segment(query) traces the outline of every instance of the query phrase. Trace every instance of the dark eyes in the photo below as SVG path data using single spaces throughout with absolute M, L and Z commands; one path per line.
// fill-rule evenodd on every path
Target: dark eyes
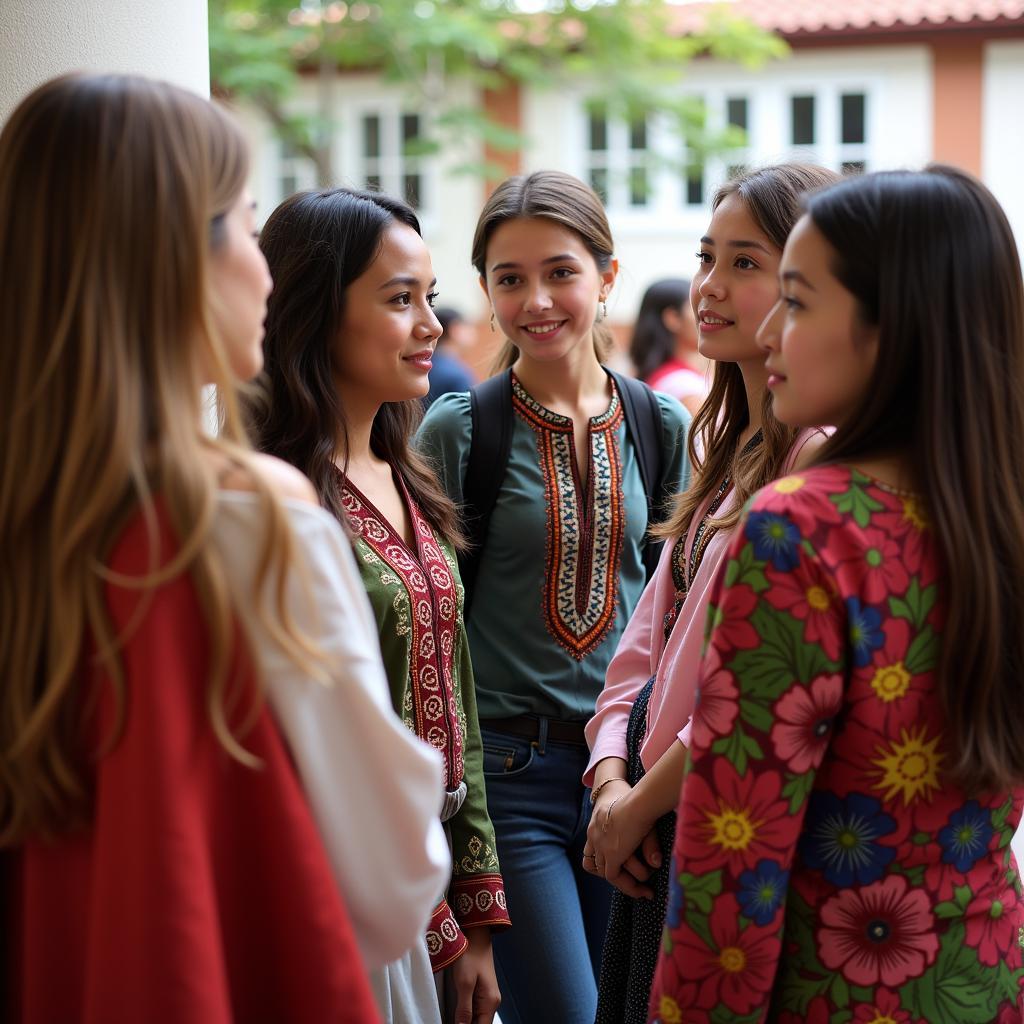
M 568 267 L 558 267 L 550 272 L 550 277 L 556 280 L 566 280 L 576 275 L 575 269 Z M 522 282 L 522 278 L 518 275 L 512 274 L 507 274 L 497 279 L 496 284 L 502 287 L 513 287 Z
M 393 297 L 391 301 L 403 307 L 409 307 L 412 303 L 412 296 L 410 292 L 405 292 Z M 433 308 L 437 299 L 439 294 L 436 290 L 427 294 L 426 298 L 428 306 Z
M 757 269 L 758 264 L 747 256 L 739 255 L 734 261 L 733 267 L 742 270 L 746 270 Z M 702 251 L 698 251 L 696 255 L 699 262 L 704 265 L 711 265 L 714 261 L 714 257 L 712 253 Z

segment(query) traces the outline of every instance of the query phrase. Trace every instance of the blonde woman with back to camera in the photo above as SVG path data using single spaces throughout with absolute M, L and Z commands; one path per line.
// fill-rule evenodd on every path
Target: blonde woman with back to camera
M 0 838 L 8 959 L 3 967 L 12 1020 L 75 1022 L 374 1021 L 377 1016 L 363 968 L 387 962 L 416 942 L 449 866 L 437 812 L 441 765 L 392 715 L 370 615 L 347 542 L 302 475 L 281 462 L 252 454 L 239 425 L 235 389 L 261 369 L 262 320 L 271 279 L 255 241 L 246 147 L 234 122 L 214 105 L 177 87 L 128 76 L 79 75 L 56 79 L 28 95 L 0 134 L 0 539 L 0 677 Z M 219 438 L 202 431 L 202 385 L 217 385 L 223 418 Z

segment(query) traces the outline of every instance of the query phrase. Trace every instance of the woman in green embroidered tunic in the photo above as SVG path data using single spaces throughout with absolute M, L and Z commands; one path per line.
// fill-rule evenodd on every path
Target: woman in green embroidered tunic
M 446 823 L 453 854 L 453 879 L 430 921 L 425 947 L 372 979 L 383 1015 L 395 1024 L 457 1019 L 489 1024 L 499 1000 L 490 946 L 490 930 L 510 924 L 483 784 L 481 743 L 455 550 L 462 542 L 454 507 L 409 442 L 428 384 L 431 355 L 442 329 L 432 311 L 435 280 L 415 215 L 405 204 L 381 195 L 340 189 L 296 194 L 270 216 L 260 240 L 276 283 L 268 305 L 263 391 L 249 406 L 259 446 L 297 465 L 313 480 L 322 502 L 351 529 L 357 562 L 377 620 L 394 706 L 407 725 L 441 754 L 447 783 L 440 815 Z

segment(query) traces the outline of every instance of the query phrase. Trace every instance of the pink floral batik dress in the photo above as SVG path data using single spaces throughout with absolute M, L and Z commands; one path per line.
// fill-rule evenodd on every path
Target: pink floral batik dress
M 934 674 L 942 637 L 945 586 L 927 516 L 918 496 L 894 490 L 847 467 L 829 465 L 784 478 L 756 494 L 734 536 L 712 600 L 687 772 L 680 801 L 666 929 L 651 999 L 651 1019 L 666 1024 L 744 1024 L 771 1020 L 780 1024 L 979 1024 L 1020 1022 L 1024 901 L 1010 842 L 1021 815 L 1024 790 L 986 795 L 964 793 L 945 772 L 952 760 Z

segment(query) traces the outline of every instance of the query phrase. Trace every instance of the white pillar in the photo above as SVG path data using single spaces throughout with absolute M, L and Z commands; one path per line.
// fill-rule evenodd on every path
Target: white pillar
M 75 70 L 127 72 L 168 80 L 207 96 L 209 91 L 207 0 L 0 0 L 0 124 L 30 89 L 56 75 Z

